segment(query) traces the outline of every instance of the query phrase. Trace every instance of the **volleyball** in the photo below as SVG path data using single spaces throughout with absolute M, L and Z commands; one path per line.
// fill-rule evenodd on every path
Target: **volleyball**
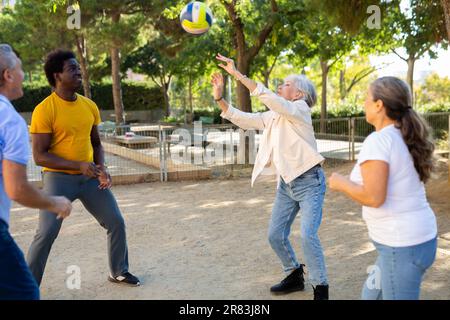
M 186 5 L 181 12 L 180 17 L 181 25 L 185 31 L 192 34 L 199 35 L 204 33 L 208 31 L 212 24 L 213 18 L 212 12 L 206 4 L 198 1 L 193 1 Z

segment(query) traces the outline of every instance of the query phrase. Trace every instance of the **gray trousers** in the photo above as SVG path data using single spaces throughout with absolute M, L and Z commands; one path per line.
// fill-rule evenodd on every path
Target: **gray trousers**
M 128 271 L 128 252 L 126 238 L 125 223 L 112 192 L 108 189 L 102 190 L 98 189 L 99 183 L 98 179 L 93 179 L 83 175 L 72 175 L 63 173 L 45 172 L 43 175 L 44 192 L 49 195 L 62 196 L 66 197 L 71 201 L 78 199 L 82 202 L 84 206 L 107 232 L 107 238 L 109 265 L 112 276 L 116 277 Z M 62 224 L 62 220 L 56 218 L 56 214 L 42 209 L 39 213 L 39 226 L 33 241 L 28 251 L 27 260 L 28 265 L 38 284 L 40 285 L 49 254 L 54 241 L 58 235 Z

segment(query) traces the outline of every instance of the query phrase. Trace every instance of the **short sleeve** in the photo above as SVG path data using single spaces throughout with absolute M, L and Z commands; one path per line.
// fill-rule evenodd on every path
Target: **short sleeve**
M 52 122 L 50 118 L 50 114 L 44 106 L 45 105 L 38 105 L 33 112 L 32 117 L 30 129 L 30 133 L 34 134 L 45 133 L 51 133 L 53 132 L 52 127 Z
M 388 163 L 390 162 L 390 158 L 392 142 L 392 139 L 389 135 L 376 132 L 374 132 L 366 138 L 364 142 L 358 158 L 358 163 L 361 164 L 366 161 L 373 160 L 379 160 Z
M 27 165 L 30 155 L 30 151 L 28 129 L 26 123 L 19 115 L 9 118 L 5 123 L 2 123 L 2 127 L 0 131 L 0 144 L 2 151 L 2 159 L 12 161 L 22 165 Z
M 91 101 L 90 102 L 92 103 L 90 103 L 94 116 L 94 125 L 98 126 L 101 122 L 101 118 L 99 109 L 95 102 Z

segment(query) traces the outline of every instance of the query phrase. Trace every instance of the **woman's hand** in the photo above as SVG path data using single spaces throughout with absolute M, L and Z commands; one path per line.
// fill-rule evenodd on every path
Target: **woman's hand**
M 221 73 L 214 73 L 212 76 L 213 93 L 214 99 L 217 100 L 223 97 L 224 81 L 223 77 Z
M 230 74 L 230 75 L 235 76 L 237 71 L 235 65 L 234 61 L 231 59 L 221 55 L 221 54 L 218 53 L 216 57 L 216 59 L 220 60 L 221 61 L 226 63 L 224 64 L 220 64 L 218 65 Z

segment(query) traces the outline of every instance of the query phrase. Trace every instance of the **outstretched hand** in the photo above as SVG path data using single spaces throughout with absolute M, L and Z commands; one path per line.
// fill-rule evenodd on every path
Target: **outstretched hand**
M 226 64 L 220 64 L 218 65 L 230 74 L 230 75 L 235 76 L 236 70 L 235 64 L 233 60 L 222 55 L 218 53 L 216 57 L 216 59 L 225 63 Z
M 224 81 L 223 77 L 221 73 L 215 73 L 212 75 L 212 79 L 211 82 L 213 86 L 213 95 L 216 100 L 221 98 L 223 94 L 224 85 Z

